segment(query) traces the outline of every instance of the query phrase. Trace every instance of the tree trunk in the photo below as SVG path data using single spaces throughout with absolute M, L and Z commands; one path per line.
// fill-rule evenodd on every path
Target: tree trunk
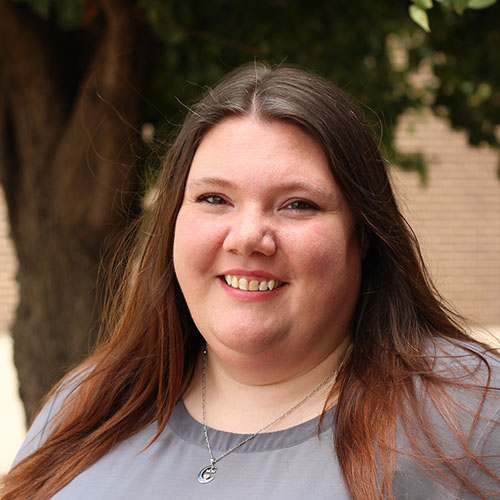
M 61 35 L 53 25 L 38 18 L 26 8 L 9 0 L 0 0 L 0 180 L 5 187 L 12 236 L 19 261 L 20 302 L 12 332 L 14 341 L 14 356 L 20 383 L 20 394 L 30 420 L 50 386 L 87 353 L 94 342 L 99 323 L 99 306 L 95 299 L 99 286 L 97 279 L 104 242 L 112 246 L 118 234 L 139 210 L 139 183 L 134 144 L 138 138 L 141 87 L 147 41 L 138 12 L 129 0 L 100 0 L 98 11 L 85 27 L 94 39 L 82 38 L 79 43 L 92 47 L 87 64 L 76 85 L 70 80 L 79 62 L 70 57 L 66 64 L 62 56 Z

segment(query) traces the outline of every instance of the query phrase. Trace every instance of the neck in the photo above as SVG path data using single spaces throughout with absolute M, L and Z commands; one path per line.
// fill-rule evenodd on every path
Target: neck
M 248 374 L 240 369 L 234 370 L 220 359 L 213 350 L 207 348 L 206 371 L 206 423 L 210 427 L 231 432 L 244 433 L 254 433 L 285 413 L 296 405 L 313 391 L 318 388 L 307 400 L 291 413 L 265 431 L 270 432 L 292 427 L 320 415 L 325 408 L 329 408 L 336 403 L 335 376 L 330 377 L 344 358 L 348 342 L 346 338 L 331 353 L 304 369 L 297 370 L 292 364 L 287 371 L 281 370 L 280 377 L 271 369 L 266 376 L 260 371 L 253 370 Z M 183 398 L 189 412 L 197 421 L 202 422 L 202 358 L 200 357 L 194 378 Z

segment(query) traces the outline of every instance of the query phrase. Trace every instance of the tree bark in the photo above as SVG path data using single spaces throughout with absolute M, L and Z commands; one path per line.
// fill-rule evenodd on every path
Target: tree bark
M 7 0 L 0 0 L 0 58 L 2 83 L 0 89 L 0 179 L 5 189 L 12 236 L 19 261 L 20 302 L 12 332 L 14 343 L 14 357 L 20 384 L 20 394 L 30 420 L 50 386 L 87 353 L 94 342 L 99 323 L 99 305 L 94 301 L 99 284 L 97 279 L 104 242 L 113 245 L 116 236 L 139 210 L 139 168 L 134 151 L 139 123 L 141 87 L 147 60 L 144 56 L 148 41 L 141 19 L 132 2 L 125 0 L 101 0 L 99 16 L 87 28 L 97 34 L 92 55 L 75 91 L 68 80 L 73 68 L 61 64 L 59 34 L 54 26 L 36 17 L 26 8 Z

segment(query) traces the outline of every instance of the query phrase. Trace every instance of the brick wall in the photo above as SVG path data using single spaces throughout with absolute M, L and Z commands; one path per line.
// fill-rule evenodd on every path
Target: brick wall
M 400 122 L 396 142 L 401 150 L 410 152 L 419 150 L 424 151 L 428 164 L 428 177 L 427 186 L 422 186 L 417 174 L 393 169 L 393 179 L 402 202 L 404 212 L 420 240 L 423 252 L 439 290 L 463 314 L 484 326 L 500 327 L 500 180 L 496 172 L 499 155 L 488 147 L 474 148 L 468 147 L 463 133 L 450 130 L 445 120 L 438 119 L 427 113 L 419 115 L 409 113 Z
M 18 299 L 18 288 L 15 280 L 15 276 L 17 269 L 17 263 L 12 243 L 9 237 L 9 232 L 4 194 L 3 190 L 0 187 L 0 334 L 8 331 L 14 316 L 15 309 Z

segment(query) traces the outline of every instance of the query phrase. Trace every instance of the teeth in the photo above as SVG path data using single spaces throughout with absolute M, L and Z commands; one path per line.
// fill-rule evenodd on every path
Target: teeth
M 259 290 L 259 282 L 255 280 L 251 280 L 249 284 L 249 290 L 251 291 L 255 291 Z
M 239 278 L 236 276 L 229 275 L 225 275 L 224 278 L 227 284 L 233 288 L 237 288 L 241 290 L 254 292 L 259 291 L 263 291 L 272 290 L 282 285 L 284 283 L 272 279 L 268 281 L 263 281 L 251 280 L 250 282 L 245 278 Z

